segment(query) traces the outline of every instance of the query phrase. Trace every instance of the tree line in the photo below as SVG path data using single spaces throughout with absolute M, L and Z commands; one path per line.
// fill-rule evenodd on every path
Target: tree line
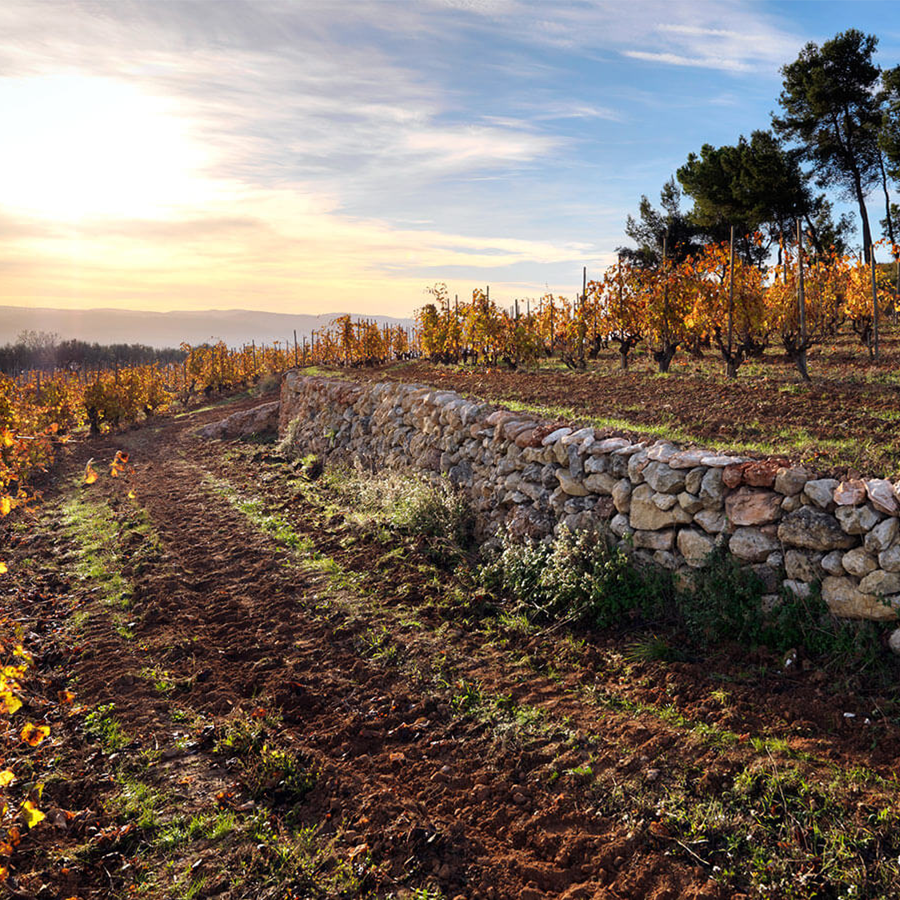
M 740 237 L 735 251 L 746 261 L 760 265 L 774 252 L 780 265 L 785 247 L 792 242 L 799 221 L 817 253 L 847 254 L 855 223 L 852 213 L 835 218 L 832 203 L 824 191 L 833 190 L 838 198 L 855 203 L 861 224 L 863 259 L 869 261 L 876 240 L 867 201 L 877 192 L 883 216 L 876 221 L 891 248 L 900 244 L 900 206 L 891 200 L 891 188 L 900 184 L 900 65 L 884 70 L 873 60 L 879 38 L 851 28 L 820 45 L 808 42 L 795 61 L 782 67 L 783 87 L 778 99 L 779 111 L 772 114 L 771 129 L 740 136 L 735 144 L 717 147 L 708 143 L 691 155 L 662 189 L 659 210 L 643 195 L 637 217 L 629 216 L 624 230 L 637 246 L 618 249 L 621 258 L 641 266 L 657 266 L 664 252 L 679 261 L 696 254 L 703 244 L 727 241 L 732 226 Z M 685 213 L 679 205 L 684 194 L 694 205 Z M 762 242 L 749 237 L 762 234 Z

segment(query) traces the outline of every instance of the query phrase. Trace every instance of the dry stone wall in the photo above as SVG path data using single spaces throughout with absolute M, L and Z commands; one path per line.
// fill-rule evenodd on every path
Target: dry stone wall
M 638 560 L 685 572 L 700 566 L 711 550 L 721 544 L 760 576 L 775 600 L 783 585 L 802 597 L 818 582 L 829 608 L 840 617 L 895 620 L 900 602 L 900 485 L 881 479 L 834 480 L 773 459 L 749 460 L 698 448 L 681 448 L 663 440 L 638 442 L 585 428 L 549 422 L 425 386 L 394 383 L 358 384 L 288 372 L 282 384 L 279 431 L 300 453 L 311 453 L 368 470 L 406 469 L 437 479 L 445 478 L 469 494 L 485 534 L 507 527 L 513 535 L 546 538 L 564 526 L 574 530 L 605 525 Z

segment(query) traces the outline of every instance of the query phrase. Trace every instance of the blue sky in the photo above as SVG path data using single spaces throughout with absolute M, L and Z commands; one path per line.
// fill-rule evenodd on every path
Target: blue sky
M 0 304 L 82 307 L 116 306 L 157 310 L 248 307 L 276 311 L 408 314 L 425 301 L 424 286 L 443 280 L 462 296 L 486 283 L 499 300 L 578 289 L 582 264 L 598 275 L 624 240 L 623 224 L 643 193 L 655 201 L 664 182 L 702 143 L 724 144 L 768 125 L 780 88 L 779 66 L 794 59 L 805 41 L 823 42 L 849 26 L 879 35 L 882 66 L 900 63 L 900 2 L 589 2 L 585 0 L 342 0 L 67 3 L 11 1 L 0 12 Z M 873 221 L 883 216 L 876 194 L 870 206 Z

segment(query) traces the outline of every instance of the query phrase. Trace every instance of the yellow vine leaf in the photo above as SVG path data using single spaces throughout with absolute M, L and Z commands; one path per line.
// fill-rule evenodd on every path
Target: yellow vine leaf
M 46 818 L 46 815 L 36 807 L 36 806 L 30 799 L 23 803 L 21 808 L 23 817 L 28 828 L 32 828 Z
M 0 772 L 0 787 L 5 787 L 12 783 L 15 779 L 15 774 L 11 770 L 7 769 Z M 0 844 L 0 854 L 2 854 L 2 844 Z
M 11 715 L 18 711 L 23 705 L 21 700 L 9 691 L 0 692 L 0 714 L 4 714 Z
M 5 447 L 11 447 L 15 442 L 15 437 L 13 433 L 8 429 L 4 429 L 0 438 L 0 444 Z
M 97 481 L 98 475 L 92 464 L 94 459 L 90 459 L 86 465 L 84 475 L 84 484 L 89 485 Z
M 50 733 L 50 727 L 43 725 L 36 725 L 33 723 L 27 723 L 21 731 L 21 739 L 33 747 L 38 746 Z
M 12 498 L 8 496 L 0 497 L 0 516 L 6 516 L 11 512 L 13 503 Z
M 4 882 L 7 881 L 9 874 L 8 868 L 4 866 L 0 866 L 0 882 Z
M 33 655 L 29 651 L 25 649 L 21 643 L 18 643 L 13 650 L 13 655 L 24 659 L 29 664 L 33 663 Z
M 2 561 L 0 561 L 0 574 L 6 574 L 8 571 L 8 567 L 6 563 Z
M 129 499 L 134 500 L 136 497 L 134 490 L 130 490 L 127 495 L 128 500 Z

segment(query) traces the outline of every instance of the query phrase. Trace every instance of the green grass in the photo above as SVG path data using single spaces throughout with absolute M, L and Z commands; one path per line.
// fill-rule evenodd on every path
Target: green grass
M 128 743 L 128 739 L 118 719 L 114 716 L 115 704 L 111 703 L 99 706 L 85 716 L 84 725 L 84 731 L 86 735 L 99 743 L 107 750 L 111 751 L 120 750 Z

